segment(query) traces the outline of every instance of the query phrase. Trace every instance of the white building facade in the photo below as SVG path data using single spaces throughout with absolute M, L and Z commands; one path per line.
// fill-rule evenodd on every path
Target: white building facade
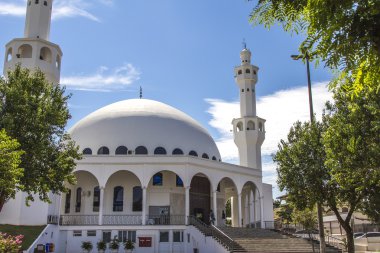
M 69 192 L 58 196 L 52 196 L 52 202 L 49 206 L 38 202 L 28 208 L 23 205 L 23 194 L 19 193 L 17 199 L 6 204 L 0 215 L 0 223 L 32 225 L 49 224 L 35 243 L 55 242 L 57 252 L 78 252 L 82 241 L 92 241 L 95 246 L 100 239 L 108 242 L 116 236 L 122 241 L 130 239 L 135 242 L 136 252 L 193 252 L 194 247 L 215 252 L 223 252 L 223 248 L 218 243 L 206 240 L 202 234 L 190 225 L 194 216 L 206 224 L 210 223 L 210 211 L 213 210 L 216 226 L 225 226 L 226 202 L 231 203 L 231 225 L 237 227 L 252 225 L 263 226 L 266 221 L 273 222 L 272 193 L 272 186 L 262 182 L 261 154 L 261 146 L 265 138 L 265 120 L 257 117 L 255 87 L 257 82 L 258 68 L 250 64 L 251 52 L 245 47 L 240 54 L 241 64 L 235 68 L 235 75 L 240 94 L 241 116 L 232 121 L 235 142 L 239 150 L 240 166 L 222 162 L 220 153 L 212 137 L 199 123 L 184 113 L 168 105 L 156 101 L 144 99 L 133 99 L 121 101 L 99 109 L 78 122 L 69 132 L 83 152 L 83 159 L 78 161 L 74 173 L 77 179 L 76 185 L 67 185 Z M 13 40 L 6 45 L 4 73 L 14 68 L 16 64 L 32 69 L 39 68 L 45 72 L 48 80 L 55 84 L 59 83 L 60 69 L 62 54 L 59 46 L 48 41 L 49 37 L 52 1 L 34 1 L 27 1 L 27 14 L 25 29 L 25 38 Z M 26 216 L 31 218 L 27 221 L 21 218 Z M 21 212 L 14 212 L 15 208 Z

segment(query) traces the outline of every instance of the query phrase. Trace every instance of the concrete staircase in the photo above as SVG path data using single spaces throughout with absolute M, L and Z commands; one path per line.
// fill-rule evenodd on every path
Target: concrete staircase
M 243 228 L 238 228 L 222 227 L 221 230 L 227 235 L 234 240 L 234 244 L 232 252 L 239 252 L 264 253 L 268 252 L 275 253 L 312 253 L 313 251 L 311 241 L 305 239 L 284 235 L 274 231 L 261 229 Z M 329 253 L 342 253 L 342 251 L 336 248 L 332 247 L 327 247 L 326 252 Z M 315 252 L 319 252 L 319 246 L 318 242 L 314 242 Z

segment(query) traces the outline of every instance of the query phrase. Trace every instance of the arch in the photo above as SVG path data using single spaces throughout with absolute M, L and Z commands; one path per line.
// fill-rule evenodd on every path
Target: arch
M 59 71 L 61 68 L 61 57 L 62 56 L 58 55 L 56 57 L 56 63 L 55 61 L 56 67 Z
M 6 62 L 8 62 L 12 60 L 12 56 L 13 50 L 11 46 L 10 48 L 8 48 L 6 55 Z
M 183 149 L 175 148 L 172 153 L 172 155 L 183 155 L 184 154 L 182 150 Z
M 80 212 L 81 210 L 82 194 L 82 188 L 80 187 L 79 186 L 76 190 L 76 197 L 75 212 Z
M 127 170 L 123 169 L 125 170 L 120 170 L 116 171 L 112 174 L 105 180 L 105 184 L 106 188 L 111 184 L 113 179 L 129 178 L 133 178 L 137 179 L 137 182 L 134 184 L 137 184 L 142 185 L 142 184 L 139 177 L 132 171 L 131 170 Z
M 160 172 L 156 173 L 154 176 L 153 174 L 152 181 L 152 185 L 155 186 L 162 186 L 163 184 L 163 174 Z
M 250 74 L 250 72 L 251 74 L 250 69 L 246 69 L 245 72 L 245 73 Z
M 191 156 L 199 157 L 198 156 L 198 155 L 196 151 L 192 150 L 189 152 L 190 157 Z
M 254 122 L 250 120 L 249 122 L 248 120 L 247 126 L 247 130 L 255 130 L 255 123 Z
M 147 155 L 148 153 L 148 151 L 146 147 L 144 146 L 138 146 L 135 150 L 135 154 L 138 155 Z
M 66 194 L 65 199 L 64 212 L 65 214 L 70 213 L 71 197 L 71 191 L 70 188 Z
M 176 187 L 183 187 L 184 185 L 183 181 L 180 176 L 179 177 L 176 173 Z
M 85 148 L 84 150 L 83 148 L 82 154 L 85 155 L 92 155 L 92 150 L 89 148 Z
M 154 151 L 154 155 L 166 155 L 167 153 L 165 148 L 161 147 L 157 147 Z
M 17 58 L 32 58 L 32 54 L 33 50 L 32 46 L 28 44 L 25 44 L 21 45 L 18 49 L 17 54 Z
M 264 131 L 263 127 L 263 123 L 261 122 L 259 122 L 259 131 Z
M 213 161 L 216 161 L 217 159 L 214 155 L 212 158 Z
M 95 186 L 93 190 L 93 212 L 99 212 L 100 202 L 100 188 L 99 186 Z
M 190 185 L 190 207 L 189 213 L 194 216 L 206 223 L 209 223 L 209 212 L 211 209 L 211 191 L 212 187 L 211 182 L 207 176 L 202 173 L 197 173 L 191 178 Z
M 238 70 L 238 75 L 241 75 L 242 74 L 242 70 Z
M 142 187 L 140 186 L 134 186 L 133 189 L 133 199 L 132 210 L 133 212 L 142 211 L 143 196 L 142 191 Z
M 46 47 L 42 47 L 40 51 L 40 60 L 46 61 L 50 63 L 52 62 L 52 53 L 50 49 L 51 48 Z
M 242 123 L 241 121 L 237 123 L 236 127 L 236 131 L 239 132 L 243 131 L 243 121 Z
M 123 211 L 124 199 L 124 188 L 121 186 L 115 186 L 113 192 L 113 211 L 116 212 L 121 212 Z
M 128 153 L 128 148 L 124 146 L 121 146 L 117 147 L 117 148 L 115 152 L 115 155 L 127 155 Z
M 209 158 L 208 154 L 204 153 L 202 154 L 202 158 L 206 159 L 210 159 Z
M 109 148 L 107 147 L 103 146 L 99 148 L 97 154 L 100 155 L 109 155 Z

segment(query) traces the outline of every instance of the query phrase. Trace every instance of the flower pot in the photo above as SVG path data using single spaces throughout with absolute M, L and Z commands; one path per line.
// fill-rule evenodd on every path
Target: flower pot
M 111 249 L 111 252 L 114 253 L 118 253 L 119 250 L 117 249 Z
M 134 251 L 130 249 L 126 249 L 125 252 L 126 253 L 132 253 Z
M 98 250 L 98 253 L 104 253 L 106 251 L 104 250 Z

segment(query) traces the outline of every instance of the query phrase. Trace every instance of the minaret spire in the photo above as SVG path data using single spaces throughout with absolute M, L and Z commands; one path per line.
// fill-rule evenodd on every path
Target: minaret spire
M 239 151 L 240 165 L 261 170 L 261 146 L 265 138 L 265 127 L 264 129 L 265 120 L 256 116 L 256 96 L 255 87 L 258 77 L 257 77 L 259 68 L 251 64 L 251 52 L 246 46 L 245 39 L 243 42 L 243 49 L 240 53 L 241 65 L 236 67 L 235 68 L 235 80 L 239 88 L 240 100 L 240 117 L 233 120 L 234 138 L 235 143 L 237 146 Z
M 47 80 L 55 84 L 58 84 L 60 80 L 60 70 L 61 66 L 62 52 L 59 45 L 50 42 L 49 39 L 51 19 L 53 0 L 28 0 L 26 8 L 26 18 L 25 23 L 24 38 L 15 38 L 6 45 L 6 52 L 4 64 L 4 75 L 7 76 L 8 70 L 13 70 L 17 64 L 21 64 L 22 67 L 27 68 L 33 71 L 38 68 L 44 72 Z
M 140 93 L 139 96 L 141 100 L 143 96 L 143 91 L 141 85 L 140 87 Z

